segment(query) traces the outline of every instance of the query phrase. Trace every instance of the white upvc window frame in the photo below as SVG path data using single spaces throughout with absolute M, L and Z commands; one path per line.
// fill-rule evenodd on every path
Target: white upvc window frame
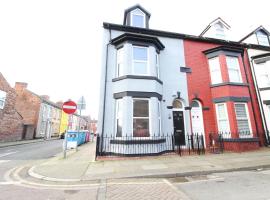
M 116 75 L 114 76 L 119 77 L 124 75 L 123 72 L 124 68 L 123 70 L 124 66 L 124 50 L 123 48 L 125 47 L 121 47 L 117 49 L 116 54 Z M 120 68 L 119 67 L 120 64 L 122 67 L 122 69 Z
M 237 83 L 243 83 L 242 76 L 240 68 L 239 57 L 231 56 L 226 56 L 226 63 L 228 71 L 229 79 L 230 82 Z M 239 79 L 239 81 L 233 81 L 231 80 L 230 71 L 233 71 L 231 70 L 238 71 Z M 237 66 L 235 67 L 236 66 L 231 67 L 233 66 L 229 66 L 228 61 L 230 59 L 236 59 Z
M 242 137 L 251 137 L 253 136 L 252 131 L 250 119 L 249 111 L 247 103 L 237 102 L 234 103 L 235 117 L 236 115 L 237 129 L 238 129 L 238 119 L 241 120 L 248 120 L 249 132 L 249 134 L 248 135 L 244 135 L 244 136 L 240 134 L 240 133 L 239 129 L 238 131 L 240 139 Z M 236 112 L 236 104 L 240 104 L 245 106 L 245 109 L 247 116 L 246 118 L 238 118 Z
M 161 103 L 162 102 L 158 101 L 158 116 L 159 130 L 159 136 L 161 136 L 162 132 L 161 116 Z
M 210 58 L 209 57 L 208 61 L 210 76 L 211 80 L 211 84 L 218 84 L 223 82 L 221 70 L 220 61 L 218 56 Z M 219 77 L 219 80 L 217 81 L 215 81 L 214 77 L 217 77 L 215 76 L 217 72 Z M 218 66 L 213 66 L 212 62 L 216 60 L 218 64 Z M 217 69 L 212 69 L 216 67 L 217 67 Z
M 270 64 L 270 63 L 264 62 L 266 63 L 261 63 L 257 64 L 253 67 L 255 67 L 255 72 L 257 77 L 258 87 L 261 88 L 270 87 L 270 70 L 266 70 L 268 69 L 266 64 Z
M 262 31 L 260 31 L 256 32 L 256 34 L 257 40 L 259 45 L 268 46 L 270 46 L 269 36 L 266 34 L 262 33 Z M 266 41 L 267 41 L 267 44 L 263 43 Z
M 2 102 L 0 105 L 0 109 L 4 109 L 5 106 L 7 93 L 4 91 L 0 90 L 0 102 Z
M 138 8 L 134 10 L 133 10 L 130 15 L 131 16 L 130 19 L 131 21 L 130 22 L 131 26 L 136 27 L 142 28 L 146 28 L 146 17 L 144 13 L 139 9 Z M 133 21 L 133 17 L 134 15 L 138 16 L 142 16 L 143 18 L 143 27 L 137 26 L 136 26 L 132 23 L 135 23 Z M 137 10 L 138 12 L 139 10 L 140 14 L 139 13 L 135 13 Z
M 223 25 L 219 23 L 218 23 L 216 24 L 215 25 L 215 34 L 217 38 L 221 39 L 225 39 L 226 37 L 226 35 L 225 30 Z
M 132 71 L 133 75 L 149 76 L 147 75 L 149 75 L 149 47 L 144 46 L 132 45 Z M 148 50 L 147 51 L 147 59 L 146 61 L 142 60 L 138 60 L 134 59 L 134 48 L 139 48 Z M 134 67 L 135 68 L 134 64 L 135 62 L 138 63 L 146 63 L 146 74 L 135 73 Z
M 133 138 L 146 139 L 151 139 L 152 135 L 151 122 L 151 106 L 150 102 L 151 104 L 150 98 L 132 98 L 132 136 Z M 134 127 L 133 122 L 134 124 L 134 119 L 148 119 L 149 133 L 149 137 L 134 137 L 134 131 L 133 133 Z M 148 117 L 134 117 L 134 100 L 144 100 L 148 101 Z
M 159 54 L 158 52 L 157 52 L 156 51 L 155 60 L 156 72 L 157 78 L 160 78 L 160 64 L 159 57 L 160 59 Z
M 123 122 L 123 99 L 122 98 L 120 99 L 116 99 L 115 104 L 115 129 L 114 134 L 115 132 L 115 137 L 119 138 L 123 137 L 123 124 L 122 125 L 121 136 L 117 136 L 117 124 L 118 120 L 122 120 L 122 124 Z M 119 112 L 119 106 L 122 106 L 121 110 L 122 112 Z
M 228 116 L 227 103 L 225 102 L 223 103 L 217 103 L 215 104 L 216 112 L 216 117 L 218 126 L 218 130 L 220 133 L 224 133 L 224 132 L 225 131 L 221 130 L 220 123 L 221 120 L 226 120 L 227 122 L 228 128 L 226 132 L 225 133 L 227 133 L 226 136 L 231 137 L 230 130 L 230 122 Z M 221 119 L 218 112 L 219 111 L 218 108 L 219 105 L 224 105 L 225 113 L 225 118 L 223 118 Z

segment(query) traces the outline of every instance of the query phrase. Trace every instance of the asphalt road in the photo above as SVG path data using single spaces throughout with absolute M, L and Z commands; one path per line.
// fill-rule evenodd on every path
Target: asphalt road
M 44 162 L 45 159 L 49 158 L 62 151 L 62 140 L 55 140 L 45 142 L 4 148 L 0 148 L 0 200 L 54 200 L 90 200 L 94 199 L 101 200 L 155 200 L 207 200 L 211 199 L 226 200 L 270 200 L 270 169 L 261 169 L 250 171 L 246 171 L 193 176 L 187 177 L 181 177 L 166 179 L 162 178 L 156 179 L 118 179 L 110 180 L 106 179 L 91 183 L 85 186 L 72 186 L 61 187 L 56 184 L 52 186 L 48 184 L 39 185 L 38 183 L 30 185 L 20 183 L 8 182 L 3 177 L 7 171 L 15 167 L 28 164 L 34 164 L 37 162 Z

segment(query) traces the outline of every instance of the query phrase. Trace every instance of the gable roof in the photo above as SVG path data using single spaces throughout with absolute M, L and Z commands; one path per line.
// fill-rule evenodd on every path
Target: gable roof
M 208 25 L 202 32 L 199 36 L 203 36 L 213 25 L 219 22 L 220 22 L 228 29 L 232 28 L 224 21 L 224 20 L 219 17 L 217 18 L 208 24 Z
M 238 41 L 240 42 L 244 41 L 246 39 L 251 36 L 251 35 L 256 33 L 256 32 L 261 30 L 266 33 L 266 34 L 270 36 L 270 32 L 261 25 L 258 27 L 250 33 L 240 40 Z
M 123 24 L 125 24 L 127 16 L 127 14 L 133 10 L 137 9 L 137 8 L 141 10 L 143 12 L 150 18 L 151 14 L 150 12 L 149 12 L 145 9 L 139 4 L 137 4 L 133 6 L 128 8 L 124 11 L 124 19 Z

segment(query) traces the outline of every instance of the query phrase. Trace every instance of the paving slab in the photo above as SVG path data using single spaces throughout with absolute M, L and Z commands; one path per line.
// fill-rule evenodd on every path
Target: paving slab
M 256 151 L 241 153 L 208 154 L 199 156 L 197 155 L 187 156 L 171 155 L 151 157 L 135 158 L 128 158 L 116 160 L 107 160 L 94 161 L 95 155 L 95 143 L 89 143 L 79 147 L 77 152 L 68 153 L 67 159 L 64 159 L 59 155 L 52 159 L 50 159 L 34 168 L 34 172 L 43 176 L 50 177 L 56 179 L 71 179 L 90 180 L 115 178 L 134 177 L 170 177 L 184 175 L 184 174 L 201 173 L 236 170 L 260 167 L 263 166 L 270 166 L 270 148 L 262 148 Z

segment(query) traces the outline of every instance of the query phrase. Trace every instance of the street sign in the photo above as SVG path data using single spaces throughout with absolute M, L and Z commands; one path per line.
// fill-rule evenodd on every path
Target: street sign
M 77 108 L 77 104 L 74 102 L 70 100 L 66 102 L 65 102 L 62 107 L 63 111 L 68 114 L 72 114 L 76 112 Z
M 84 96 L 82 96 L 77 103 L 77 108 L 80 110 L 85 110 L 86 106 L 86 102 Z

